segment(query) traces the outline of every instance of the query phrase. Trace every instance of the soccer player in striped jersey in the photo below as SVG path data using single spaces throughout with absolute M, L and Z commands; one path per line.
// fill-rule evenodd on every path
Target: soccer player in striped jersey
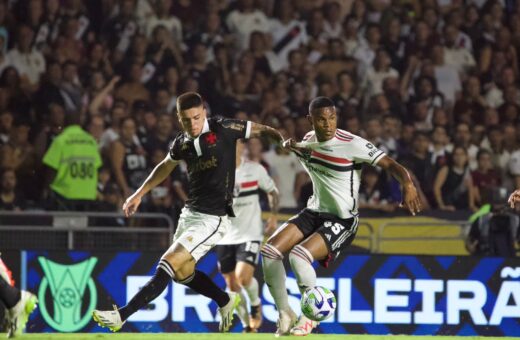
M 286 275 L 283 263 L 284 256 L 288 254 L 290 263 L 302 294 L 306 289 L 316 286 L 316 274 L 312 264 L 315 259 L 326 267 L 329 261 L 337 257 L 354 239 L 358 225 L 358 194 L 362 164 L 377 165 L 390 173 L 401 185 L 403 193 L 403 205 L 414 215 L 421 210 L 421 203 L 415 187 L 407 170 L 367 140 L 343 130 L 337 129 L 337 117 L 334 103 L 327 97 L 318 97 L 310 102 L 308 118 L 314 129 L 306 135 L 300 144 L 290 139 L 283 144 L 296 153 L 312 180 L 313 186 L 313 195 L 309 200 L 306 208 L 280 227 L 262 248 L 264 277 L 279 312 L 277 335 L 308 335 L 317 326 L 317 322 L 307 319 L 303 314 L 298 320 L 294 311 L 290 308 L 285 284 Z
M 245 332 L 255 332 L 260 327 L 262 322 L 261 301 L 259 297 L 259 288 L 258 283 L 254 276 L 254 272 L 258 262 L 262 242 L 264 238 L 264 227 L 262 221 L 259 197 L 260 190 L 266 192 L 268 196 L 271 214 L 267 221 L 265 228 L 265 234 L 270 235 L 277 227 L 277 215 L 279 198 L 277 189 L 273 180 L 268 174 L 266 170 L 260 163 L 246 160 L 243 156 L 245 143 L 238 139 L 237 144 L 235 182 L 233 209 L 235 216 L 230 218 L 231 226 L 230 230 L 219 242 L 215 249 L 218 257 L 219 269 L 223 275 L 228 289 L 241 295 L 241 301 L 237 309 L 237 313 L 242 323 Z M 251 306 L 249 314 L 246 299 L 242 293 L 242 288 L 247 293 Z

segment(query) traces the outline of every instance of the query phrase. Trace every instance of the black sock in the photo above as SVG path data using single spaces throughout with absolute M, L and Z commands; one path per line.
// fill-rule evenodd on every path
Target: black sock
M 119 311 L 122 321 L 126 320 L 134 313 L 140 309 L 148 305 L 149 302 L 153 301 L 156 297 L 160 295 L 172 280 L 170 276 L 161 268 L 157 268 L 157 269 L 154 275 L 139 291 L 130 301 L 127 305 L 119 309 Z
M 207 297 L 213 300 L 217 303 L 219 307 L 223 307 L 229 302 L 229 298 L 228 294 L 221 289 L 204 273 L 200 271 L 195 270 L 194 274 L 189 278 L 180 282 L 185 285 L 192 289 L 198 293 Z
M 21 297 L 21 291 L 15 287 L 11 286 L 1 275 L 0 277 L 0 300 L 2 300 L 5 305 L 9 309 L 13 307 L 17 304 Z

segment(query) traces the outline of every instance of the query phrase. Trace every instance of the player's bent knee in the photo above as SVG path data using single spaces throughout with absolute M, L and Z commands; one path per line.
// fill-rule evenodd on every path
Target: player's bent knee
M 237 276 L 237 282 L 240 287 L 246 287 L 250 285 L 251 284 L 252 276 L 244 274 Z
M 283 260 L 283 254 L 274 246 L 268 243 L 263 246 L 261 252 L 262 256 L 267 259 L 276 260 Z
M 306 261 L 311 264 L 314 260 L 312 254 L 304 247 L 300 245 L 296 245 L 291 251 L 289 255 L 289 261 L 292 267 L 297 261 L 302 260 Z

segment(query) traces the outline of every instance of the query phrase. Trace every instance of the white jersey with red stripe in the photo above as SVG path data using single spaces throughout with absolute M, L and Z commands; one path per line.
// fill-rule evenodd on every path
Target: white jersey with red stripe
M 235 175 L 235 180 L 233 209 L 236 217 L 230 218 L 232 227 L 218 244 L 223 245 L 238 244 L 250 241 L 263 241 L 263 225 L 261 215 L 261 209 L 259 199 L 259 190 L 263 190 L 267 193 L 277 190 L 274 182 L 262 165 L 256 162 L 248 161 L 243 161 L 236 170 Z
M 324 142 L 318 142 L 314 131 L 307 133 L 300 144 L 302 148 L 295 152 L 311 178 L 313 185 L 313 194 L 307 204 L 307 208 L 314 211 L 330 213 L 342 218 L 349 218 L 357 215 L 358 201 L 358 193 L 360 182 L 362 163 L 374 165 L 385 156 L 384 152 L 378 149 L 371 143 L 363 138 L 338 128 L 334 137 Z

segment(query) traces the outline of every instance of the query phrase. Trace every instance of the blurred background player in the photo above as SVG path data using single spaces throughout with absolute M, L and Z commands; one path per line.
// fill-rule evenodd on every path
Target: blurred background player
M 277 226 L 277 216 L 279 201 L 278 191 L 273 180 L 268 174 L 265 168 L 260 163 L 244 159 L 244 152 L 245 143 L 239 139 L 237 143 L 235 183 L 233 210 L 236 216 L 231 218 L 231 229 L 222 239 L 215 248 L 218 258 L 219 268 L 225 279 L 228 290 L 241 294 L 241 302 L 237 309 L 237 313 L 242 323 L 245 332 L 254 332 L 261 326 L 262 320 L 261 301 L 259 297 L 259 286 L 254 274 L 258 262 L 261 245 L 265 234 L 270 236 Z M 264 230 L 262 223 L 261 210 L 259 199 L 260 189 L 268 194 L 271 215 L 268 219 Z M 246 299 L 242 292 L 242 288 L 246 291 L 250 302 L 250 315 L 248 312 Z
M 123 209 L 127 216 L 133 215 L 139 207 L 144 196 L 168 177 L 181 160 L 186 161 L 189 175 L 189 192 L 185 207 L 182 210 L 172 244 L 161 258 L 154 275 L 129 302 L 125 307 L 111 311 L 93 310 L 93 318 L 97 323 L 117 332 L 131 315 L 160 295 L 172 280 L 185 285 L 196 292 L 209 298 L 216 302 L 221 319 L 218 329 L 223 332 L 228 331 L 232 321 L 234 312 L 240 301 L 239 295 L 233 292 L 227 293 L 222 290 L 204 273 L 195 269 L 196 263 L 221 240 L 231 227 L 228 216 L 234 217 L 232 205 L 236 163 L 236 141 L 241 138 L 266 137 L 278 144 L 284 140 L 279 132 L 267 126 L 242 120 L 215 118 L 207 118 L 207 112 L 201 96 L 195 92 L 187 92 L 177 97 L 177 112 L 182 131 L 177 134 L 166 157 L 154 169 L 138 190 L 126 200 Z
M 297 155 L 311 178 L 313 185 L 313 196 L 309 199 L 307 207 L 279 228 L 262 248 L 264 277 L 279 312 L 276 335 L 308 335 L 319 324 L 301 315 L 299 319 L 289 305 L 286 287 L 286 274 L 283 262 L 284 254 L 290 252 L 289 261 L 297 280 L 301 292 L 316 285 L 316 273 L 312 265 L 313 261 L 318 259 L 326 268 L 329 261 L 337 257 L 354 239 L 358 225 L 358 198 L 362 164 L 377 165 L 386 170 L 401 184 L 404 205 L 414 215 L 421 210 L 421 203 L 415 187 L 407 170 L 365 139 L 337 128 L 337 118 L 335 104 L 328 97 L 317 97 L 309 105 L 309 119 L 314 129 L 306 134 L 299 146 L 292 138 L 283 143 Z
M 4 262 L 0 259 L 0 316 L 4 315 L 4 311 L 6 312 L 7 326 L 7 337 L 11 338 L 22 334 L 28 320 L 29 316 L 37 306 L 37 299 L 35 295 L 27 291 L 21 290 L 15 287 L 11 274 Z M 1 316 L 0 321 L 4 319 Z

